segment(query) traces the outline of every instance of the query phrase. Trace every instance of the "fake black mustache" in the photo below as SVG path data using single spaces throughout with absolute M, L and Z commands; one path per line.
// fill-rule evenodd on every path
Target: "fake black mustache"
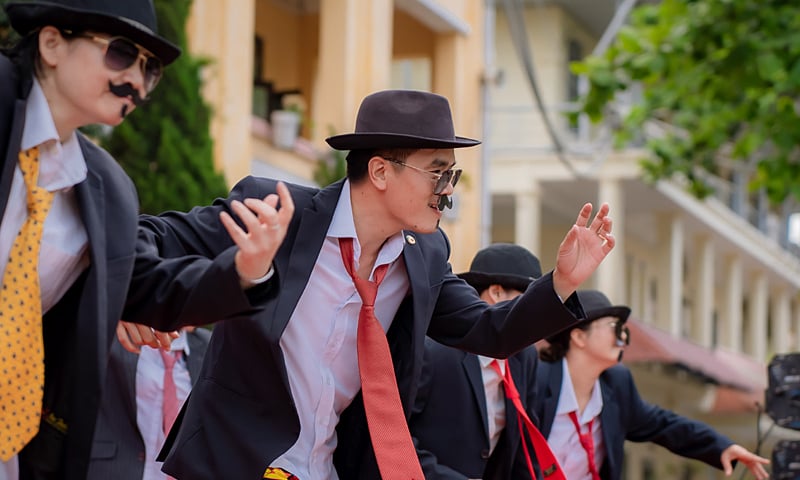
M 451 197 L 445 195 L 441 195 L 439 198 L 438 206 L 437 206 L 440 211 L 442 211 L 446 208 L 448 208 L 452 209 L 453 202 Z
M 109 89 L 111 93 L 119 97 L 125 98 L 129 96 L 137 107 L 143 104 L 147 99 L 140 96 L 138 90 L 133 87 L 130 83 L 126 83 L 121 85 L 115 85 L 109 81 Z

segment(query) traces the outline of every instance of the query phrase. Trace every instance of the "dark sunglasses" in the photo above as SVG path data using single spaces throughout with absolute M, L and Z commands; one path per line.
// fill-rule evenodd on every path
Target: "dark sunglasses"
M 113 37 L 107 38 L 87 33 L 74 33 L 70 31 L 65 32 L 70 35 L 86 38 L 105 46 L 104 65 L 112 71 L 122 71 L 129 68 L 141 59 L 141 65 L 144 81 L 145 90 L 150 93 L 158 83 L 163 73 L 163 66 L 161 60 L 151 54 L 147 50 L 128 39 L 123 37 Z
M 621 321 L 617 321 L 614 326 L 615 334 L 616 338 L 627 345 L 630 345 L 631 335 L 629 328 L 625 324 L 625 323 Z M 625 335 L 623 339 L 623 334 Z
M 434 191 L 433 190 L 434 195 L 440 195 L 447 187 L 449 183 L 455 188 L 462 173 L 462 169 L 450 169 L 443 172 L 441 174 L 428 171 L 400 161 L 394 160 L 393 158 L 381 157 L 385 160 L 396 164 L 411 168 L 417 171 L 430 175 L 435 182 Z

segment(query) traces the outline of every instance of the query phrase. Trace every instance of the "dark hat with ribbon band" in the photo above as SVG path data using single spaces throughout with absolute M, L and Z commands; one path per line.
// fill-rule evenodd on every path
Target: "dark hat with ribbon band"
M 523 292 L 531 282 L 542 275 L 540 263 L 537 257 L 525 248 L 518 245 L 503 243 L 497 243 L 480 250 L 475 256 L 468 271 L 457 275 L 480 292 L 494 284 L 498 284 L 506 288 L 512 288 Z
M 50 25 L 59 28 L 83 31 L 90 31 L 124 37 L 142 46 L 158 58 L 166 65 L 174 61 L 181 53 L 178 47 L 157 34 L 156 16 L 152 0 L 63 0 L 50 2 L 42 1 L 11 2 L 6 5 L 5 9 L 12 27 L 23 36 L 39 28 Z
M 357 115 L 354 133 L 342 134 L 327 138 L 326 142 L 336 150 L 376 149 L 385 148 L 442 148 L 460 148 L 478 145 L 480 141 L 455 135 L 449 102 L 445 97 L 428 92 L 412 90 L 385 90 L 368 95 L 362 102 Z

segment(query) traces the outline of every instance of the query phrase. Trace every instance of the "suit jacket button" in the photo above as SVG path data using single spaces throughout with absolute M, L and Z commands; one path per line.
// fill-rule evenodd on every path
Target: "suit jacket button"
M 483 449 L 481 452 L 481 458 L 483 459 L 487 459 L 490 457 L 490 453 L 488 449 Z

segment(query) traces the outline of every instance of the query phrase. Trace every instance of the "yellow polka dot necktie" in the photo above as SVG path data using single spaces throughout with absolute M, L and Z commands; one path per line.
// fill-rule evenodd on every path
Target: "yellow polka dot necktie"
M 10 251 L 0 293 L 0 460 L 7 461 L 19 452 L 35 435 L 39 429 L 44 381 L 44 352 L 42 332 L 42 314 L 39 278 L 37 266 L 44 222 L 53 200 L 53 193 L 37 185 L 39 170 L 39 153 L 37 147 L 19 153 L 19 163 L 27 190 L 27 202 L 28 216 L 20 230 Z

